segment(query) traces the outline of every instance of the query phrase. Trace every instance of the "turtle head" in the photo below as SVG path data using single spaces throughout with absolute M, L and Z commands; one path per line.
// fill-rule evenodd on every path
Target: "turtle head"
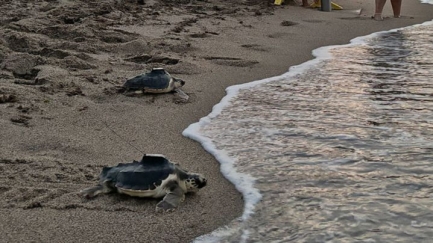
M 174 87 L 177 88 L 179 88 L 185 85 L 185 81 L 182 80 L 177 78 L 173 78 L 174 83 Z
M 185 182 L 186 186 L 188 192 L 197 192 L 197 191 L 205 186 L 206 186 L 207 182 L 206 178 L 203 175 L 195 173 L 188 173 L 188 177 Z

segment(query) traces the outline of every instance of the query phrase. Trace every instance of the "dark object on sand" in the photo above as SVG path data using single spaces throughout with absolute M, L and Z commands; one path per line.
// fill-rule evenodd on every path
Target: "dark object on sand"
M 196 192 L 205 186 L 207 181 L 202 175 L 195 173 L 190 173 L 180 168 L 179 165 L 171 162 L 162 155 L 145 154 L 140 162 L 134 161 L 131 163 L 121 163 L 113 167 L 104 167 L 100 175 L 100 181 L 98 185 L 93 187 L 82 190 L 79 194 L 87 199 L 92 198 L 101 193 L 108 193 L 112 191 L 136 197 L 141 197 L 164 198 L 156 206 L 156 211 L 173 211 L 185 198 L 185 193 L 190 192 Z
M 173 77 L 166 71 L 162 68 L 153 68 L 152 71 L 135 77 L 128 80 L 126 82 L 123 86 L 127 91 L 134 90 L 140 90 L 144 93 L 166 93 L 176 91 L 180 97 L 185 100 L 188 100 L 189 96 L 180 89 L 185 83 L 185 81 Z

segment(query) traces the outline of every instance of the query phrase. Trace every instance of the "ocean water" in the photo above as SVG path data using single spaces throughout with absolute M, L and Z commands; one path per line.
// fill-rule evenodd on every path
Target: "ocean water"
M 212 113 L 185 129 L 184 135 L 200 142 L 221 164 L 221 171 L 237 188 L 244 196 L 245 210 L 242 217 L 208 235 L 197 238 L 195 242 L 303 242 L 307 243 L 324 242 L 433 242 L 433 21 L 422 24 L 357 38 L 347 45 L 319 48 L 314 51 L 315 59 L 292 68 L 286 73 L 280 76 L 228 88 L 226 97 L 213 109 Z

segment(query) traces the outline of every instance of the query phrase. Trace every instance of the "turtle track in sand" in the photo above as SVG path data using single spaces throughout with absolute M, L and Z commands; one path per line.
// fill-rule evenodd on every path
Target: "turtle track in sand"
M 238 16 L 246 16 L 259 13 L 272 13 L 273 1 L 243 0 L 224 2 L 212 0 L 203 2 L 177 1 L 150 1 L 139 4 L 135 1 L 96 1 L 25 1 L 7 1 L 0 6 L 0 10 L 5 14 L 0 19 L 0 85 L 16 91 L 20 88 L 19 98 L 30 92 L 41 89 L 40 95 L 48 90 L 48 94 L 61 96 L 65 94 L 65 89 L 58 88 L 60 79 L 64 83 L 74 83 L 85 94 L 101 94 L 103 89 L 123 83 L 125 79 L 157 66 L 177 70 L 188 69 L 182 74 L 189 74 L 191 69 L 195 72 L 203 72 L 197 64 L 201 62 L 194 52 L 197 47 L 196 41 L 189 39 L 218 36 L 222 30 L 218 22 L 235 21 Z M 258 62 L 247 60 L 219 59 L 212 62 L 226 66 L 250 67 Z M 143 33 L 135 32 L 136 27 L 141 25 L 154 26 Z M 38 74 L 40 66 L 53 69 L 43 75 Z M 94 76 L 99 77 L 97 82 L 89 82 L 89 78 Z M 166 16 L 182 16 L 174 19 Z M 238 27 L 243 28 L 240 22 Z M 170 53 L 169 57 L 163 54 Z
M 204 38 L 211 39 L 225 32 L 224 22 L 237 21 L 237 16 L 249 16 L 259 13 L 272 13 L 273 1 L 246 0 L 224 1 L 149 1 L 144 6 L 129 0 L 117 5 L 115 1 L 101 0 L 53 1 L 49 0 L 35 1 L 26 0 L 18 1 L 7 0 L 0 4 L 0 10 L 3 14 L 0 19 L 0 123 L 13 124 L 17 131 L 23 131 L 20 126 L 30 129 L 38 129 L 42 119 L 54 119 L 53 111 L 70 112 L 87 109 L 88 99 L 96 102 L 118 93 L 104 91 L 123 84 L 125 80 L 153 67 L 163 67 L 172 74 L 189 75 L 210 72 L 201 63 L 207 61 L 226 66 L 239 66 L 249 68 L 257 62 L 233 57 L 212 57 L 208 60 L 197 55 L 198 43 Z M 35 148 L 15 152 L 21 157 L 0 156 L 0 208 L 29 209 L 36 208 L 65 209 L 82 208 L 92 210 L 123 211 L 153 211 L 157 201 L 136 199 L 118 195 L 102 196 L 90 201 L 80 199 L 76 194 L 80 190 L 96 184 L 102 166 L 71 162 L 66 157 L 62 160 L 46 156 L 34 156 Z M 153 96 L 141 96 L 149 104 L 164 105 L 172 99 L 169 95 L 157 99 Z M 198 100 L 194 94 L 193 83 L 188 83 L 185 91 L 190 95 L 190 102 Z M 4 138 L 1 145 L 4 149 L 11 142 Z M 244 24 L 239 23 L 236 28 L 244 28 Z M 17 132 L 14 138 L 21 139 Z M 55 147 L 58 152 L 63 149 Z
M 0 208 L 15 208 L 27 210 L 41 208 L 46 208 L 58 210 L 68 210 L 80 208 L 88 210 L 115 211 L 144 212 L 148 210 L 153 210 L 152 206 L 148 207 L 143 205 L 147 203 L 152 204 L 156 204 L 159 200 L 140 199 L 118 194 L 103 196 L 90 200 L 80 198 L 77 194 L 80 190 L 97 184 L 99 174 L 103 167 L 89 164 L 78 164 L 51 158 L 25 159 L 12 159 L 0 158 L 0 193 Z M 108 203 L 100 203 L 105 200 Z
M 82 188 L 96 182 L 101 167 L 92 165 L 86 165 L 82 166 L 68 162 L 57 160 L 48 160 L 40 159 L 36 160 L 20 159 L 10 159 L 0 158 L 0 172 L 2 175 L 0 178 L 0 208 L 22 208 L 47 207 L 56 208 L 52 201 L 59 201 L 60 197 L 67 196 L 65 199 L 74 194 Z M 69 204 L 70 200 L 60 200 L 60 204 Z

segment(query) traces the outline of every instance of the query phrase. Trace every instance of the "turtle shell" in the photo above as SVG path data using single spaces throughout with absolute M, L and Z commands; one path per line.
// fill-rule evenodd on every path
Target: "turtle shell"
M 170 83 L 171 78 L 172 78 L 170 74 L 163 69 L 161 68 L 153 68 L 152 71 L 135 77 L 130 79 L 125 82 L 124 87 L 131 90 L 148 89 L 164 89 L 168 87 Z
M 164 157 L 159 155 L 144 155 L 141 161 L 134 161 L 131 163 L 121 163 L 114 167 L 104 167 L 104 168 L 101 174 L 101 180 L 105 181 L 106 180 L 112 181 L 115 186 L 122 189 L 139 190 L 154 190 L 157 186 L 161 185 L 162 181 L 167 178 L 171 174 L 176 173 L 176 166 Z

